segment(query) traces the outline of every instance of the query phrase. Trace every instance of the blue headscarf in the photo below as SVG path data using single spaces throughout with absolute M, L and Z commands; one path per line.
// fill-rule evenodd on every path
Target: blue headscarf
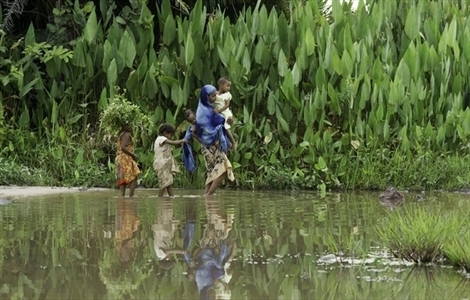
M 216 88 L 211 85 L 205 85 L 202 89 L 200 95 L 198 107 L 196 113 L 196 133 L 202 143 L 207 146 L 211 146 L 217 141 L 219 141 L 222 151 L 226 152 L 228 148 L 228 139 L 224 127 L 225 119 L 222 114 L 213 112 L 214 107 L 213 106 L 209 99 L 209 95 L 210 95 L 216 92 Z

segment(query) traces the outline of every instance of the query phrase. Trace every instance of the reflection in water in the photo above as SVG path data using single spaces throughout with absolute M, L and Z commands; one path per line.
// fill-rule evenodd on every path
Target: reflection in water
M 236 243 L 227 237 L 232 227 L 234 215 L 222 213 L 218 204 L 218 200 L 208 196 L 205 200 L 207 219 L 199 245 L 192 256 L 187 255 L 186 259 L 194 274 L 195 279 L 198 288 L 200 299 L 231 299 L 231 292 L 228 284 L 232 277 L 232 272 L 230 269 L 230 263 L 236 251 Z M 187 222 L 185 230 L 184 243 L 188 248 L 194 235 L 194 225 Z
M 115 248 L 114 252 L 110 247 L 106 247 L 102 258 L 99 262 L 100 273 L 100 277 L 110 293 L 117 298 L 132 293 L 144 279 L 148 277 L 151 270 L 145 264 L 145 260 L 139 259 L 137 254 L 140 252 L 140 242 L 137 237 L 140 221 L 136 212 L 136 200 L 131 198 L 121 198 L 117 200 L 117 211 L 115 219 L 114 242 Z M 104 238 L 110 238 L 109 232 L 105 231 Z
M 466 299 L 470 293 L 470 282 L 461 280 L 468 276 L 449 266 L 417 269 L 390 256 L 377 239 L 374 228 L 387 212 L 377 200 L 378 193 L 335 194 L 322 199 L 313 193 L 230 192 L 222 190 L 213 198 L 178 197 L 171 199 L 155 198 L 153 191 L 141 191 L 136 199 L 117 199 L 114 193 L 78 194 L 17 201 L 0 207 L 0 299 L 235 299 L 384 299 Z M 431 205 L 446 203 L 449 209 L 470 210 L 470 203 L 466 195 L 448 194 L 437 194 L 428 197 L 426 202 L 408 201 L 401 205 Z M 341 260 L 337 259 L 336 253 L 344 253 Z
M 135 210 L 135 203 L 134 199 L 129 200 L 119 199 L 118 202 L 118 213 L 116 219 L 116 233 L 115 235 L 116 239 L 117 251 L 119 259 L 123 263 L 123 267 L 128 268 L 132 262 L 132 253 L 135 243 L 136 234 L 140 221 L 137 216 Z
M 173 211 L 173 203 L 171 199 L 163 198 L 157 203 L 157 214 L 156 223 L 152 225 L 153 237 L 153 244 L 155 253 L 158 259 L 158 265 L 165 270 L 169 270 L 175 266 L 176 262 L 174 254 L 183 254 L 182 249 L 176 249 L 174 241 L 174 235 L 177 229 L 179 221 L 174 218 Z

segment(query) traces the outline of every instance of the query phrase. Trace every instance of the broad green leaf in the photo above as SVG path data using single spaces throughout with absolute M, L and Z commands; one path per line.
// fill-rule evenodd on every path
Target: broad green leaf
M 417 78 L 420 71 L 421 70 L 420 65 L 420 59 L 413 42 L 412 41 L 409 45 L 408 49 L 407 49 L 403 58 L 409 68 L 411 78 Z
M 454 94 L 458 94 L 462 92 L 463 84 L 463 79 L 460 72 L 454 78 L 452 84 L 452 90 Z
M 288 123 L 284 120 L 285 119 L 281 117 L 279 118 L 278 119 L 279 123 L 283 131 L 287 133 L 288 132 L 290 132 Z
M 454 47 L 457 46 L 458 48 L 457 35 L 457 19 L 456 21 L 457 16 L 454 15 L 452 20 L 448 28 L 448 31 L 446 37 L 446 44 L 450 47 L 456 48 Z
M 79 149 L 77 155 L 75 159 L 75 163 L 78 167 L 79 166 L 83 163 L 84 158 L 83 157 L 83 149 Z
M 28 46 L 32 45 L 36 43 L 35 34 L 35 30 L 33 24 L 31 23 L 28 28 L 28 30 L 26 34 L 25 39 L 24 45 L 27 46 Z
M 30 120 L 29 111 L 25 106 L 21 115 L 20 114 L 19 123 L 20 127 L 27 128 L 29 126 Z
M 343 10 L 342 5 L 340 1 L 334 1 L 334 0 L 331 2 L 332 6 L 332 13 L 335 25 L 336 24 L 340 24 L 343 19 Z
M 114 89 L 115 84 L 116 86 L 117 76 L 117 65 L 115 59 L 113 59 L 110 64 L 108 69 L 107 70 L 107 78 L 108 84 L 111 89 Z
M 344 72 L 343 71 L 343 76 L 349 76 L 352 74 L 353 70 L 353 62 L 351 57 L 348 52 L 348 51 L 345 50 L 343 53 L 342 59 L 341 60 Z
M 288 70 L 288 64 L 284 52 L 281 50 L 278 57 L 278 72 L 279 76 L 284 77 L 286 73 Z
M 190 66 L 193 61 L 194 57 L 194 44 L 193 39 L 191 36 L 191 34 L 188 34 L 188 37 L 186 41 L 184 56 L 186 64 L 186 66 Z
M 271 132 L 270 132 L 265 136 L 264 140 L 264 144 L 269 144 L 271 141 L 273 137 L 273 133 Z
M 381 62 L 379 58 L 376 58 L 372 70 L 372 79 L 377 82 L 378 82 L 382 81 L 383 77 L 383 71 Z
M 174 40 L 176 36 L 176 24 L 172 14 L 169 14 L 167 18 L 166 19 L 163 31 L 163 43 L 167 46 L 169 46 Z
M 129 91 L 133 91 L 138 87 L 139 79 L 136 71 L 134 70 L 129 73 L 129 76 L 126 82 L 126 87 Z
M 302 78 L 302 72 L 298 66 L 296 62 L 292 70 L 292 79 L 294 86 L 298 86 Z
M 267 18 L 268 20 L 267 10 L 265 5 L 264 5 L 260 8 L 259 15 L 259 22 L 257 34 L 260 36 L 262 36 L 266 33 L 267 29 Z
M 129 34 L 127 30 L 126 30 L 123 35 L 120 42 L 119 49 L 120 54 L 122 55 L 124 60 L 125 64 L 128 68 L 132 68 L 136 54 L 136 47 L 135 42 L 133 39 Z
M 94 44 L 95 39 L 99 28 L 95 9 L 93 9 L 89 16 L 86 24 L 84 30 L 84 37 L 88 44 Z
M 59 111 L 57 103 L 55 100 L 52 100 L 52 107 L 51 120 L 51 124 L 55 124 L 57 123 Z
M 402 59 L 399 64 L 395 75 L 395 81 L 399 80 L 406 86 L 408 86 L 410 81 L 410 71 L 404 59 Z
M 278 20 L 278 36 L 280 44 L 280 46 L 282 50 L 284 55 L 288 57 L 290 56 L 290 31 L 285 17 L 282 13 Z M 273 54 L 277 56 L 277 51 Z
M 221 61 L 225 66 L 227 66 L 228 60 L 223 50 L 220 46 L 217 46 L 218 54 Z
M 275 113 L 276 109 L 276 98 L 274 94 L 275 93 L 269 93 L 267 101 L 267 110 L 269 115 L 273 115 Z
M 308 56 L 312 55 L 314 53 L 315 49 L 315 40 L 310 28 L 307 28 L 305 34 L 305 40 L 304 42 L 306 46 L 306 52 Z
M 256 63 L 261 64 L 262 59 L 266 46 L 263 40 L 264 39 L 259 39 L 258 43 L 256 44 L 255 51 L 255 56 L 254 54 L 255 61 Z M 220 57 L 220 54 L 219 55 Z
M 336 49 L 335 49 L 332 55 L 332 65 L 334 70 L 338 75 L 342 75 L 343 73 L 343 65 L 341 60 L 338 54 L 337 53 Z
M 59 136 L 62 141 L 65 141 L 66 137 L 67 137 L 65 129 L 63 127 L 59 127 Z
M 328 170 L 327 164 L 326 163 L 323 157 L 321 155 L 318 159 L 318 161 L 315 165 L 315 167 L 316 169 L 324 172 Z
M 408 12 L 408 13 L 405 24 L 405 31 L 406 35 L 411 39 L 409 40 L 413 40 L 418 36 L 420 28 L 420 15 L 417 11 L 416 5 L 412 4 Z

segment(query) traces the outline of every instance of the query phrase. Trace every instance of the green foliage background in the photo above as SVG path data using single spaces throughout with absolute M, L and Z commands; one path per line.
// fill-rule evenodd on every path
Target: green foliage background
M 220 10 L 207 10 L 202 1 L 195 2 L 188 15 L 173 8 L 174 2 L 131 1 L 123 6 L 114 1 L 103 0 L 84 3 L 77 1 L 52 10 L 54 17 L 45 32 L 30 26 L 25 34 L 1 33 L 0 78 L 2 82 L 1 96 L 4 118 L 0 138 L 2 157 L 17 166 L 39 169 L 52 184 L 93 185 L 112 185 L 113 149 L 103 142 L 98 130 L 98 117 L 114 95 L 116 85 L 126 89 L 126 97 L 145 112 L 155 126 L 165 122 L 174 123 L 182 132 L 187 125 L 183 120 L 182 108 L 196 108 L 199 88 L 204 84 L 213 83 L 221 76 L 229 76 L 233 83 L 233 110 L 237 120 L 233 130 L 239 142 L 238 152 L 230 154 L 240 186 L 254 188 L 310 188 L 324 191 L 328 188 L 379 188 L 388 184 L 419 188 L 467 188 L 470 177 L 468 146 L 470 123 L 468 88 L 470 52 L 470 32 L 467 1 L 365 1 L 353 13 L 349 5 L 334 1 L 330 11 L 323 10 L 324 1 L 291 1 L 288 7 L 256 5 L 229 17 Z M 156 180 L 151 167 L 152 156 L 151 145 L 156 131 L 149 127 L 151 134 L 136 137 L 143 174 L 141 178 L 145 186 L 156 186 Z M 188 186 L 192 179 L 180 175 L 178 186 Z M 14 179 L 4 170 L 2 183 L 15 183 Z M 204 170 L 200 166 L 196 178 L 203 178 Z

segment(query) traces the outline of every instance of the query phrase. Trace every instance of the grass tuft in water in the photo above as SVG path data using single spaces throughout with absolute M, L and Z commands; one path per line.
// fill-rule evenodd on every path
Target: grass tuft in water
M 437 262 L 443 258 L 443 248 L 452 236 L 458 231 L 462 224 L 462 214 L 454 212 L 445 212 L 437 206 L 406 206 L 397 211 L 391 212 L 379 224 L 376 230 L 380 239 L 390 250 L 396 257 L 417 263 L 419 264 Z
M 467 222 L 466 226 L 462 226 L 462 228 L 450 237 L 448 242 L 444 245 L 443 252 L 446 257 L 453 265 L 462 267 L 468 272 L 470 272 L 470 229 Z

